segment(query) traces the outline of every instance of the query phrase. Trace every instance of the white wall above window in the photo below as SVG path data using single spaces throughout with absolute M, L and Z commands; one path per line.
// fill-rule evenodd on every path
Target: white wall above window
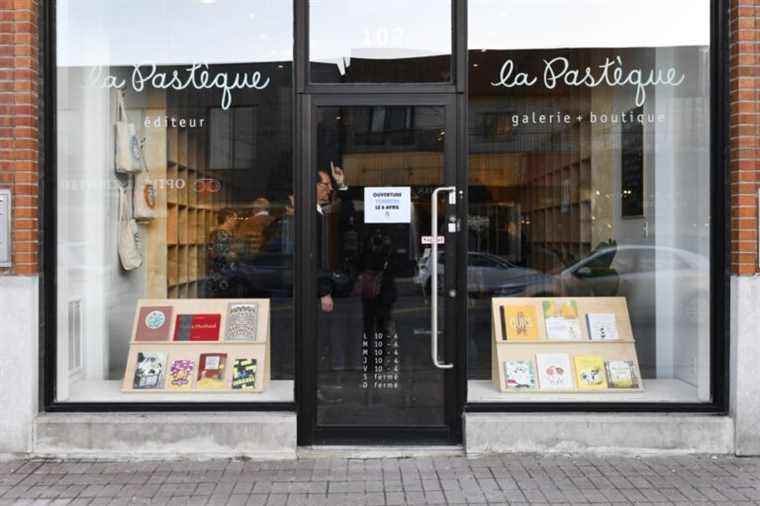
M 234 63 L 287 61 L 292 60 L 293 40 L 292 34 L 293 18 L 292 2 L 278 0 L 58 0 L 56 13 L 57 21 L 57 58 L 59 66 L 78 66 L 103 65 L 120 66 L 148 62 L 164 65 L 196 63 Z
M 708 45 L 710 37 L 709 0 L 469 0 L 469 19 L 468 42 L 469 49 L 527 49 L 617 47 L 654 47 Z

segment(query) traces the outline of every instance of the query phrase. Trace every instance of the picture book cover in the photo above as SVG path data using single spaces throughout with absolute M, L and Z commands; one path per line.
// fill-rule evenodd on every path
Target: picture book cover
M 219 341 L 220 332 L 221 314 L 178 314 L 176 320 L 174 341 Z
M 639 380 L 636 372 L 634 363 L 632 361 L 620 360 L 611 360 L 605 362 L 605 366 L 607 375 L 607 380 L 609 388 L 618 389 L 634 389 L 639 388 Z
M 170 326 L 173 309 L 171 306 L 145 306 L 140 308 L 138 316 L 138 323 L 135 336 L 135 342 L 146 342 L 169 341 Z
M 504 364 L 507 390 L 515 390 L 528 391 L 536 389 L 536 380 L 532 361 L 518 360 L 506 361 Z
M 176 359 L 171 361 L 169 368 L 167 382 L 167 389 L 180 391 L 191 390 L 195 368 L 195 361 L 187 359 Z
M 256 341 L 258 328 L 258 304 L 245 303 L 231 303 L 228 308 L 225 335 L 224 339 L 227 341 Z
M 614 313 L 589 313 L 586 315 L 589 331 L 590 340 L 618 340 L 619 338 L 616 322 L 616 318 Z
M 197 389 L 223 389 L 226 387 L 225 376 L 225 370 L 227 355 L 226 353 L 202 353 L 200 357 L 198 369 L 197 383 L 196 385 Z
M 164 369 L 167 357 L 166 353 L 160 352 L 137 352 L 137 357 L 133 381 L 133 388 L 139 390 L 160 389 L 164 389 L 165 375 Z
M 232 390 L 251 390 L 255 389 L 256 385 L 257 359 L 253 358 L 236 358 L 233 363 Z
M 529 305 L 505 305 L 506 335 L 506 340 L 538 340 L 538 316 L 535 306 Z
M 579 355 L 574 357 L 576 372 L 576 378 L 579 390 L 602 390 L 607 389 L 607 382 L 604 367 L 604 362 L 602 357 L 593 355 Z
M 579 340 L 584 339 L 579 323 L 577 305 L 574 300 L 567 300 L 565 301 L 544 301 L 543 306 L 546 330 L 546 336 L 548 340 Z
M 541 390 L 549 390 L 568 391 L 575 390 L 575 388 L 569 355 L 564 353 L 550 353 L 546 354 L 537 354 L 536 358 L 538 373 L 539 386 Z

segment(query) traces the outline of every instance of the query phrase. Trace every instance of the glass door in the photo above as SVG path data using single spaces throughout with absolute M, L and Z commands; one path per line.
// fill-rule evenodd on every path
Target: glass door
M 308 292 L 303 298 L 305 320 L 302 341 L 307 372 L 301 395 L 302 440 L 310 442 L 386 442 L 401 440 L 420 442 L 458 442 L 460 436 L 458 403 L 455 397 L 455 376 L 460 366 L 455 359 L 454 336 L 456 321 L 456 249 L 459 227 L 457 212 L 459 196 L 452 162 L 456 153 L 454 108 L 446 97 L 401 96 L 355 97 L 307 97 L 305 142 L 308 155 L 303 164 L 302 177 L 310 182 L 309 208 L 306 226 Z

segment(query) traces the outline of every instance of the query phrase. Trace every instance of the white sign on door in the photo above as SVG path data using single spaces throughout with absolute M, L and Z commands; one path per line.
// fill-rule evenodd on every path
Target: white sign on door
M 364 219 L 365 223 L 380 223 L 384 224 L 399 223 L 411 223 L 411 191 L 410 187 L 364 187 Z

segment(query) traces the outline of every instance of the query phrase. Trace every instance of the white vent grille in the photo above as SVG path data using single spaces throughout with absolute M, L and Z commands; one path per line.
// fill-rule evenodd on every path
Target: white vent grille
M 81 298 L 69 301 L 68 308 L 68 339 L 69 361 L 69 372 L 72 374 L 79 372 L 83 366 L 83 355 L 82 302 Z

